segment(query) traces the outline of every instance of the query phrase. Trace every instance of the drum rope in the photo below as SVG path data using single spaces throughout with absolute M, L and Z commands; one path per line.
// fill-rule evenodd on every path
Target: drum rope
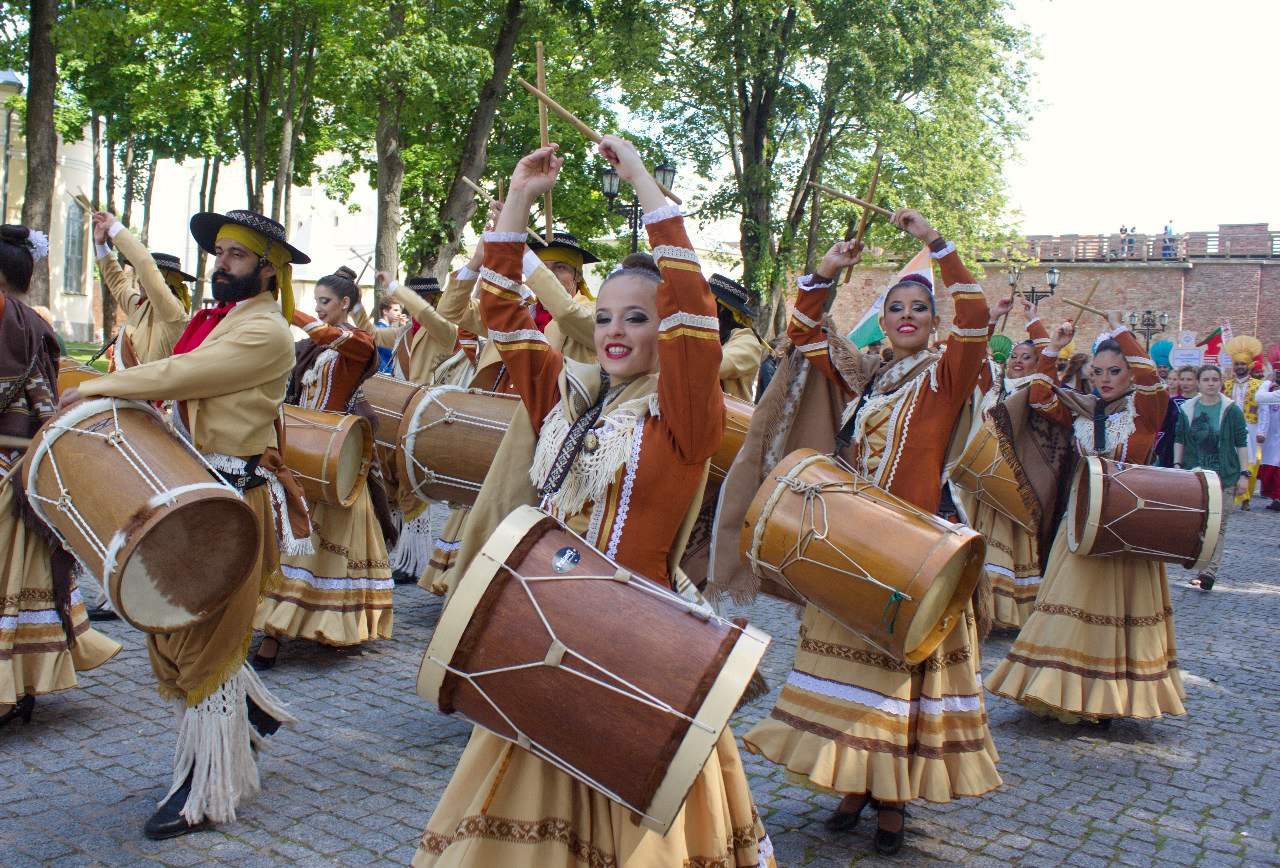
M 1154 556 L 1158 558 L 1168 557 L 1183 558 L 1181 553 L 1132 545 L 1113 526 L 1135 515 L 1145 511 L 1152 512 L 1166 511 L 1184 513 L 1202 511 L 1182 504 L 1151 499 L 1138 494 L 1121 477 L 1126 469 L 1122 469 L 1109 477 L 1109 481 L 1133 497 L 1135 503 L 1130 509 L 1103 522 L 1101 526 L 1119 539 L 1123 545 L 1125 551 L 1141 555 Z

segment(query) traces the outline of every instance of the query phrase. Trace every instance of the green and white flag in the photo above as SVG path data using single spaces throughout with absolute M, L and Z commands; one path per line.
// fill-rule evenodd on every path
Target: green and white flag
M 848 335 L 848 339 L 861 350 L 873 343 L 884 340 L 885 336 L 879 324 L 879 318 L 882 312 L 885 297 L 890 289 L 900 283 L 905 276 L 911 274 L 922 274 L 933 284 L 932 263 L 928 246 L 921 249 L 896 275 L 868 308 Z

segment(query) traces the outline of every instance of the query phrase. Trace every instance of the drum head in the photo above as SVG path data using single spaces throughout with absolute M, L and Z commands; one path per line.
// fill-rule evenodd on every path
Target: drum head
M 354 501 L 353 492 L 363 480 L 365 468 L 370 459 L 372 445 L 370 441 L 368 424 L 361 419 L 361 424 L 354 426 L 349 436 L 343 439 L 337 465 L 337 476 L 335 483 L 337 493 L 344 506 Z
M 179 509 L 157 512 L 153 524 L 145 524 L 130 535 L 137 541 L 120 553 L 123 559 L 109 580 L 112 586 L 112 596 L 125 620 L 142 630 L 157 633 L 170 632 L 201 622 L 228 599 L 250 577 L 263 545 L 254 511 L 244 501 L 229 496 L 198 500 Z
M 976 534 L 969 544 L 953 552 L 950 558 L 943 563 L 922 598 L 907 631 L 904 644 L 906 662 L 916 664 L 931 654 L 962 618 L 960 614 L 979 580 L 985 553 L 985 545 L 982 537 Z

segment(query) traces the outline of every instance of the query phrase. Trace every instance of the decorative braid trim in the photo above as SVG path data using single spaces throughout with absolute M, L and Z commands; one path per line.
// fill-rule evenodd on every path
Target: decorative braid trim
M 1083 609 L 1056 604 L 1036 603 L 1033 607 L 1035 611 L 1053 615 L 1059 615 L 1072 618 L 1088 624 L 1099 626 L 1130 627 L 1147 627 L 1159 625 L 1174 614 L 1172 608 L 1166 608 L 1162 611 L 1149 616 L 1115 616 L 1090 613 Z
M 512 343 L 522 341 L 532 341 L 544 343 L 548 343 L 545 334 L 537 329 L 521 329 L 508 332 L 491 329 L 488 334 L 492 339 L 500 343 Z
M 658 245 L 653 251 L 654 258 L 660 263 L 664 259 L 671 259 L 689 262 L 695 264 L 700 264 L 700 261 L 695 251 L 689 248 L 672 245 Z
M 719 322 L 716 317 L 695 314 L 684 311 L 679 311 L 662 319 L 659 325 L 660 332 L 683 326 L 687 326 L 705 329 L 718 332 Z
M 511 279 L 484 265 L 480 271 L 480 276 L 482 280 L 490 283 L 501 288 L 516 292 L 518 284 Z
M 645 226 L 671 218 L 684 216 L 680 206 L 673 204 L 669 204 L 642 215 L 642 222 Z M 655 250 L 655 259 L 657 255 Z
M 628 516 L 634 483 L 639 463 L 646 416 L 637 416 L 635 424 L 631 453 L 627 463 L 617 512 L 613 525 L 606 554 L 611 559 L 616 559 L 617 551 Z
M 523 243 L 527 241 L 527 233 L 523 232 L 507 232 L 487 231 L 483 233 L 483 240 L 488 243 Z M 486 269 L 482 268 L 480 273 L 483 275 Z

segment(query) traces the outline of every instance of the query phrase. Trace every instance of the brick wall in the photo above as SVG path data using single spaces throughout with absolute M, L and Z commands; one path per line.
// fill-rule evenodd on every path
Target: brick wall
M 1235 334 L 1257 334 L 1267 347 L 1280 342 L 1280 261 L 1262 264 L 1257 261 L 1166 262 L 1057 265 L 1061 276 L 1056 295 L 1082 300 L 1096 281 L 1099 285 L 1090 305 L 1099 309 L 1146 310 L 1169 313 L 1167 337 L 1174 340 L 1180 330 L 1192 330 L 1201 338 L 1228 318 Z M 832 310 L 836 323 L 848 330 L 896 272 L 897 266 L 856 269 L 850 284 L 842 289 Z M 1006 272 L 990 267 L 981 282 L 991 302 L 1009 294 Z M 1053 297 L 1041 303 L 1040 312 L 1046 322 L 1081 316 L 1079 311 Z M 1085 350 L 1104 326 L 1099 318 L 1087 314 L 1078 321 L 1081 335 L 1075 343 Z M 1044 286 L 1044 267 L 1024 270 L 1019 287 Z M 1019 305 L 1010 316 L 1006 333 L 1017 340 L 1025 333 Z M 939 310 L 945 321 L 950 319 L 949 299 L 939 297 Z

